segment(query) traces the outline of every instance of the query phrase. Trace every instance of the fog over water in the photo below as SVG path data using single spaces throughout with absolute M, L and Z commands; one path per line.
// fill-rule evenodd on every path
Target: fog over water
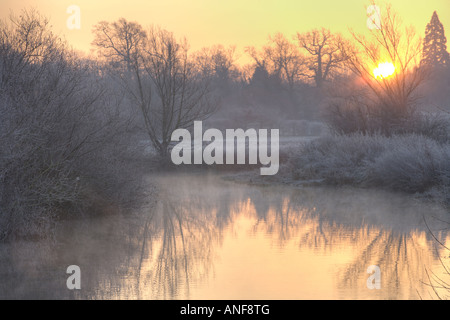
M 156 183 L 160 190 L 155 204 L 137 211 L 85 220 L 63 221 L 59 227 L 56 241 L 15 242 L 0 244 L 1 273 L 0 298 L 115 299 L 424 299 L 436 298 L 428 277 L 434 275 L 446 280 L 441 260 L 448 264 L 449 255 L 430 234 L 428 226 L 440 242 L 448 246 L 450 238 L 445 229 L 449 225 L 439 220 L 447 214 L 441 207 L 422 203 L 410 197 L 382 191 L 315 187 L 296 188 L 280 186 L 258 187 L 228 182 L 215 175 L 177 173 L 156 178 Z M 81 270 L 81 290 L 69 291 L 66 286 L 68 265 L 79 265 Z M 371 265 L 379 265 L 381 273 L 381 290 L 367 289 L 367 268 Z

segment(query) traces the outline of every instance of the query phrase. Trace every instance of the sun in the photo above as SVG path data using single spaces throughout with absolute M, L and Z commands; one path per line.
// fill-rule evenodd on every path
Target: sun
M 373 71 L 375 78 L 379 79 L 377 78 L 383 79 L 388 77 L 394 74 L 395 70 L 395 66 L 391 63 L 390 62 L 386 62 L 384 63 L 380 63 Z

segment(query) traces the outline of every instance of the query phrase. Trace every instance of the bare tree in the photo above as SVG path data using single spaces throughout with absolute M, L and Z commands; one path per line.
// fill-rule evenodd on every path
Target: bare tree
M 342 133 L 346 133 L 356 131 L 368 133 L 381 133 L 386 135 L 412 133 L 422 134 L 440 140 L 447 138 L 447 123 L 431 115 L 416 112 L 419 95 L 418 87 L 425 81 L 428 75 L 428 70 L 420 65 L 422 43 L 412 27 L 404 27 L 398 15 L 388 6 L 381 12 L 379 27 L 370 31 L 369 38 L 352 32 L 353 41 L 342 42 L 340 46 L 347 59 L 346 66 L 353 72 L 353 76 L 346 79 L 347 84 L 351 83 L 351 87 L 346 90 L 347 94 L 330 104 L 331 110 L 330 125 Z
M 332 34 L 328 29 L 323 28 L 320 30 L 316 29 L 302 34 L 298 33 L 297 36 L 299 46 L 306 51 L 308 57 L 306 60 L 307 65 L 310 72 L 306 76 L 314 80 L 317 87 L 321 87 L 325 81 L 329 79 L 335 71 L 342 67 L 342 63 L 348 58 L 340 49 L 340 44 L 342 40 L 340 36 Z
M 374 29 L 370 31 L 370 38 L 351 32 L 357 45 L 348 45 L 342 46 L 342 49 L 349 58 L 346 65 L 357 75 L 362 79 L 375 96 L 379 104 L 384 105 L 391 115 L 396 114 L 405 115 L 417 98 L 415 94 L 418 87 L 424 80 L 426 76 L 424 69 L 419 67 L 421 52 L 421 39 L 416 34 L 412 27 L 403 27 L 402 23 L 398 15 L 392 11 L 391 7 L 387 6 L 385 11 L 381 14 L 380 25 L 380 29 Z M 380 63 L 387 63 L 395 66 L 395 71 L 390 77 L 377 77 L 373 71 Z
M 267 55 L 274 65 L 277 73 L 278 71 L 287 82 L 291 90 L 293 90 L 294 85 L 304 73 L 303 69 L 304 67 L 304 56 L 302 56 L 295 44 L 291 42 L 281 33 L 278 33 L 273 36 L 269 37 L 272 45 L 264 48 Z
M 238 73 L 237 68 L 235 64 L 236 60 L 236 47 L 234 46 L 225 47 L 222 45 L 215 45 L 211 47 L 206 47 L 195 53 L 194 58 L 195 63 L 198 69 L 204 77 L 215 77 L 221 80 L 225 80 L 232 79 L 236 78 Z
M 93 43 L 103 57 L 113 64 L 129 97 L 139 108 L 143 117 L 146 131 L 153 145 L 162 157 L 167 157 L 172 131 L 190 126 L 194 120 L 203 120 L 212 114 L 217 108 L 217 103 L 212 100 L 208 84 L 196 71 L 193 63 L 188 56 L 188 45 L 186 40 L 177 41 L 172 33 L 154 26 L 145 32 L 139 24 L 121 19 L 115 23 L 101 22 L 94 29 L 95 39 Z
M 260 52 L 259 52 L 253 47 L 246 48 L 247 53 L 252 57 L 257 67 L 267 70 L 270 74 L 284 80 L 288 85 L 290 90 L 293 90 L 295 84 L 305 73 L 304 66 L 305 58 L 300 52 L 297 46 L 286 38 L 282 33 L 277 33 L 273 36 L 269 36 L 269 40 L 268 44 L 264 46 Z

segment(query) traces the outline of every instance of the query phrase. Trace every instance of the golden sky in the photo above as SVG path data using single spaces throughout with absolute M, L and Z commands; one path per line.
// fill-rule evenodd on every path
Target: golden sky
M 247 46 L 262 46 L 270 33 L 281 32 L 290 37 L 299 32 L 303 32 L 315 28 L 326 27 L 336 32 L 347 32 L 349 27 L 359 32 L 367 32 L 366 19 L 366 7 L 370 4 L 370 0 L 167 0 L 0 0 L 0 17 L 5 19 L 11 11 L 18 12 L 23 8 L 34 7 L 50 19 L 55 31 L 65 36 L 69 43 L 79 50 L 88 51 L 91 47 L 93 25 L 102 20 L 113 21 L 121 17 L 141 23 L 143 26 L 158 25 L 188 39 L 192 50 L 216 44 L 236 45 L 239 53 Z M 450 0 L 389 0 L 406 24 L 415 26 L 418 33 L 422 36 L 434 10 L 436 10 L 447 32 L 450 37 Z M 66 26 L 66 22 L 70 15 L 66 11 L 70 5 L 77 5 L 81 11 L 81 29 L 69 30 Z

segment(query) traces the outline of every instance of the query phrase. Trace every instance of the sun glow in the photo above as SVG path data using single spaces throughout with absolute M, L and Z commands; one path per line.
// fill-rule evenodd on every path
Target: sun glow
M 373 71 L 373 73 L 376 79 L 383 79 L 393 75 L 395 71 L 395 67 L 392 63 L 388 62 L 384 63 L 380 63 L 377 68 L 376 67 Z

